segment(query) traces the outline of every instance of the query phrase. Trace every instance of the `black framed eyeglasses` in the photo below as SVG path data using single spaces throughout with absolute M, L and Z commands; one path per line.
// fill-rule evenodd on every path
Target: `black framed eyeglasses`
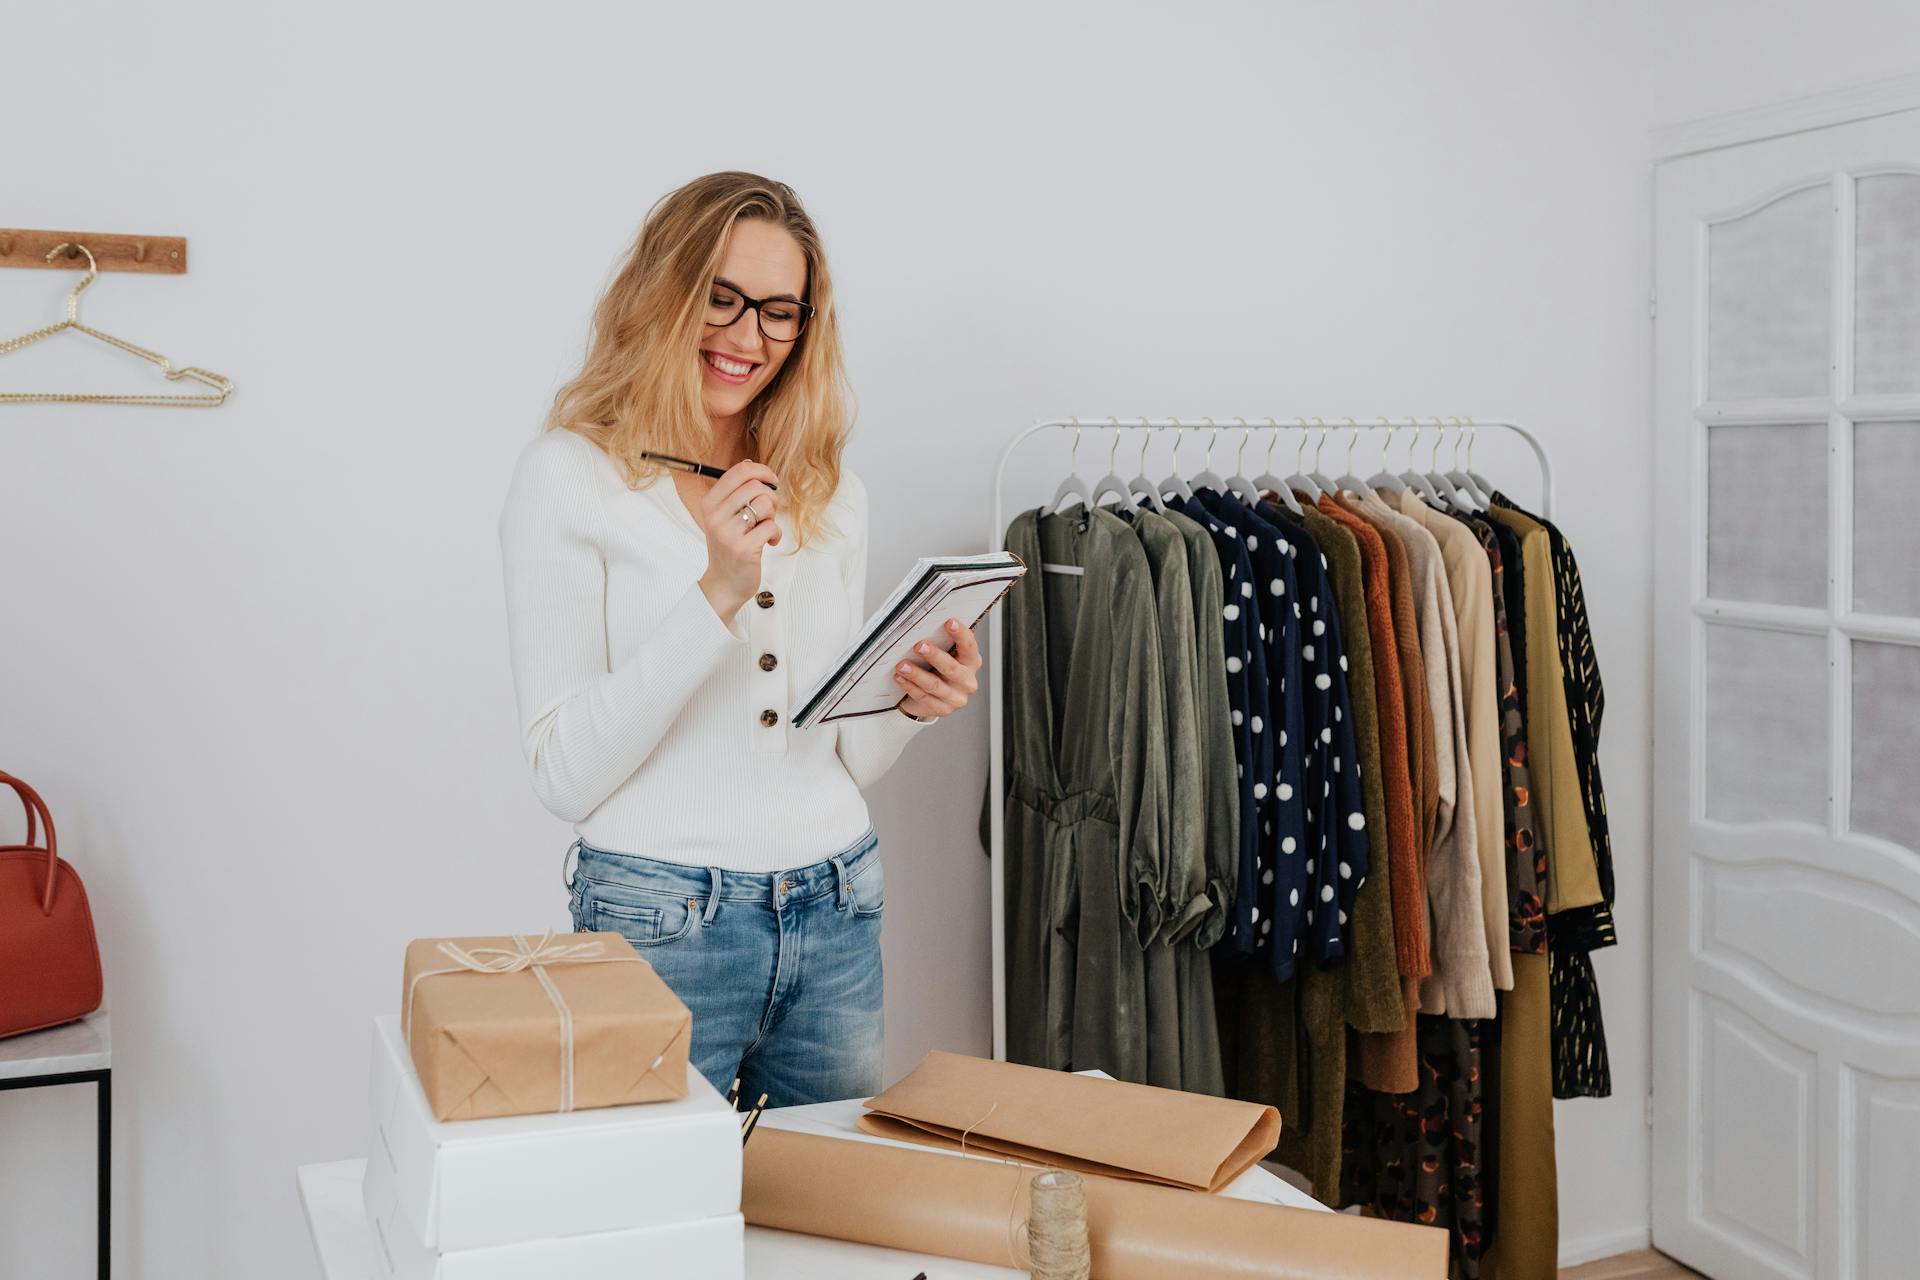
M 705 323 L 718 327 L 725 327 L 735 322 L 745 308 L 753 308 L 762 335 L 771 341 L 792 342 L 800 336 L 815 310 L 810 304 L 785 298 L 755 299 L 726 284 L 716 283 L 711 286 Z

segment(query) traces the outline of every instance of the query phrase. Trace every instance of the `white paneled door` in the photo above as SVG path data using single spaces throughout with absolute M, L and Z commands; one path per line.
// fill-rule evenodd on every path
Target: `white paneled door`
M 1656 1245 L 1716 1279 L 1909 1280 L 1920 1276 L 1920 110 L 1711 151 L 1662 164 L 1656 182 L 1654 1049 L 1653 1228 Z

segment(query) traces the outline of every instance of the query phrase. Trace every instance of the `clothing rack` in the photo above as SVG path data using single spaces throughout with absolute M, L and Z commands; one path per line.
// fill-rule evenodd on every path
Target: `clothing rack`
M 1081 431 L 1124 431 L 1222 432 L 1325 432 L 1315 451 L 1315 461 L 1331 433 L 1413 432 L 1437 429 L 1435 452 L 1448 429 L 1465 433 L 1469 443 L 1482 428 L 1498 428 L 1518 435 L 1530 447 L 1541 469 L 1540 514 L 1551 519 L 1553 491 L 1551 462 L 1543 445 L 1529 429 L 1514 420 L 1436 417 L 1412 418 L 1403 415 L 1397 419 L 1377 418 L 1366 422 L 1343 416 L 1332 425 L 1319 418 L 1292 418 L 1292 422 L 1279 422 L 1269 416 L 1252 423 L 1236 416 L 1223 424 L 1211 418 L 1139 418 L 1084 421 L 1074 417 L 1043 420 L 1016 435 L 1001 451 L 994 473 L 989 548 L 1003 551 L 1006 526 L 1004 491 L 1008 462 L 1023 442 L 1046 430 L 1068 430 Z M 1006 1057 L 1004 829 L 1004 659 L 1001 642 L 1001 609 L 989 611 L 988 626 L 991 669 L 989 710 L 991 971 L 993 988 L 992 1053 L 997 1060 Z

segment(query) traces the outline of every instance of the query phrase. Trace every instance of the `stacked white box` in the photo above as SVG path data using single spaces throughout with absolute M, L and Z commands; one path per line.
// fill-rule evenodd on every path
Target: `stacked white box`
M 548 1114 L 443 1122 L 433 1117 L 394 1016 L 374 1019 L 369 1156 L 364 1194 L 370 1221 L 376 1225 L 378 1263 L 396 1280 L 544 1280 L 564 1268 L 589 1268 L 583 1274 L 697 1275 L 734 1280 L 743 1274 L 743 1229 L 740 1218 L 741 1150 L 738 1116 L 696 1070 L 688 1069 L 688 1095 L 676 1101 Z
M 659 1226 L 560 1237 L 457 1251 L 436 1251 L 423 1243 L 401 1209 L 392 1171 L 384 1160 L 368 1160 L 364 1197 L 374 1238 L 375 1274 L 383 1280 L 546 1280 L 554 1276 L 618 1276 L 626 1280 L 675 1280 L 695 1276 L 717 1280 L 743 1280 L 744 1221 L 739 1213 Z

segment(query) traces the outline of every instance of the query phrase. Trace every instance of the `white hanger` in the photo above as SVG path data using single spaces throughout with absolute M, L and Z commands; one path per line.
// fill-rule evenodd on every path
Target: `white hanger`
M 1069 474 L 1056 489 L 1046 509 L 1056 515 L 1064 510 L 1068 499 L 1077 499 L 1084 505 L 1091 505 L 1082 482 L 1077 474 L 1077 451 L 1081 430 L 1076 418 L 1071 418 L 1074 428 L 1074 435 L 1070 457 Z
M 1203 463 L 1203 470 L 1191 480 L 1191 486 L 1195 489 L 1209 488 L 1223 493 L 1227 487 L 1225 481 L 1211 469 L 1211 455 L 1220 430 L 1210 417 L 1203 419 L 1212 429 Z
M 1273 474 L 1272 453 L 1277 444 L 1280 431 L 1284 429 L 1269 416 L 1266 421 L 1273 430 L 1266 462 L 1267 470 L 1253 480 L 1253 487 L 1258 491 L 1272 491 L 1285 506 L 1296 516 L 1303 515 L 1302 510 L 1287 481 Z
M 1353 454 L 1359 438 L 1359 432 L 1363 429 L 1351 417 L 1345 419 L 1351 432 L 1347 465 L 1347 473 L 1337 478 L 1335 482 L 1338 490 L 1347 490 L 1359 493 L 1363 497 L 1373 497 L 1372 489 L 1353 472 Z
M 1322 419 L 1316 417 L 1312 420 L 1323 429 L 1323 433 L 1316 447 L 1314 455 L 1314 471 L 1308 474 L 1322 494 L 1331 494 L 1337 491 L 1336 484 L 1320 470 L 1320 455 L 1331 433 Z
M 1191 487 L 1181 474 L 1178 462 L 1178 449 L 1184 437 L 1183 429 L 1178 425 L 1178 419 L 1174 419 L 1174 443 L 1171 458 L 1171 471 L 1168 477 L 1162 480 L 1157 487 L 1160 494 L 1173 493 L 1190 502 L 1194 495 Z
M 1473 432 L 1469 437 L 1467 448 L 1467 468 L 1466 473 L 1484 497 L 1489 509 L 1493 504 L 1492 500 L 1495 489 L 1480 473 L 1472 469 L 1472 456 L 1474 444 L 1477 440 L 1477 426 L 1469 417 L 1467 421 Z
M 1109 462 L 1109 472 L 1093 484 L 1088 501 L 1089 507 L 1097 506 L 1105 495 L 1109 493 L 1117 495 L 1125 505 L 1130 493 L 1127 482 L 1117 474 L 1116 460 L 1118 443 L 1121 434 L 1117 418 L 1109 418 L 1113 426 Z
M 1396 429 L 1389 419 L 1383 417 L 1379 420 L 1384 425 L 1387 435 L 1383 444 L 1381 470 L 1368 479 L 1368 483 L 1376 492 L 1384 490 L 1397 494 L 1405 488 L 1400 478 L 1391 472 L 1388 465 L 1388 458 L 1392 438 Z
M 1477 487 L 1471 477 L 1459 468 L 1459 450 L 1462 438 L 1466 436 L 1467 428 L 1463 426 L 1455 440 L 1453 452 L 1450 456 L 1453 466 L 1446 474 L 1446 479 L 1452 483 L 1460 494 L 1468 500 L 1467 509 L 1471 511 L 1484 511 L 1489 504 L 1485 496 Z M 1456 425 L 1462 420 L 1456 419 Z
M 1435 418 L 1439 431 L 1430 455 L 1429 466 L 1426 477 L 1437 494 L 1442 504 L 1460 507 L 1464 505 L 1461 496 L 1444 474 L 1439 471 L 1437 461 L 1437 452 L 1440 445 L 1444 440 L 1446 431 L 1446 423 L 1439 418 Z
M 1236 417 L 1235 421 L 1243 427 L 1243 438 L 1239 449 L 1236 454 L 1235 472 L 1226 482 L 1228 489 L 1250 508 L 1257 507 L 1260 500 L 1258 489 L 1244 475 L 1244 451 L 1252 430 L 1243 418 Z
M 1164 515 L 1166 508 L 1160 491 L 1146 475 L 1146 457 L 1155 428 L 1149 423 L 1144 427 L 1139 474 L 1127 487 L 1135 500 L 1133 504 L 1136 508 L 1145 505 Z
M 1414 469 L 1415 465 L 1414 459 L 1421 427 L 1417 419 L 1409 418 L 1415 429 L 1409 449 L 1408 469 L 1399 475 L 1405 490 L 1411 491 L 1430 502 L 1436 503 L 1441 500 L 1436 490 L 1426 477 Z
M 1287 478 L 1287 487 L 1307 493 L 1310 501 L 1317 503 L 1318 499 L 1323 491 L 1316 482 L 1314 477 L 1305 471 L 1302 460 L 1304 456 L 1304 447 L 1311 429 L 1304 418 L 1295 418 L 1301 426 L 1302 433 L 1296 455 L 1296 473 Z M 1323 433 L 1321 444 L 1325 438 Z

